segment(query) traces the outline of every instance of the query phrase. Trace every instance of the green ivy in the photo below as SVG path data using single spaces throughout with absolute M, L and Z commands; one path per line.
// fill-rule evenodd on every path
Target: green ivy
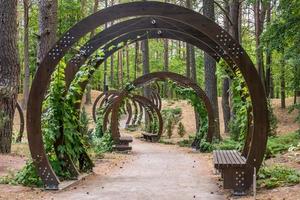
M 258 185 L 261 187 L 265 187 L 269 189 L 270 189 L 281 186 L 288 186 L 295 185 L 299 183 L 300 183 L 300 172 L 290 168 L 282 166 L 279 166 L 275 165 L 277 166 L 265 167 L 261 168 L 258 174 Z

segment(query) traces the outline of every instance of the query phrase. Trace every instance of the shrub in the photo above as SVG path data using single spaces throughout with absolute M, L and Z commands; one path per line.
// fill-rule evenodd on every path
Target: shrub
M 3 184 L 10 184 L 15 185 L 19 184 L 32 187 L 33 186 L 38 187 L 42 187 L 43 185 L 43 184 L 40 178 L 37 174 L 36 169 L 32 161 L 28 161 L 24 167 L 18 172 L 15 174 L 10 174 L 6 176 L 0 178 L 0 183 Z
M 213 145 L 213 149 L 220 150 L 241 150 L 243 146 L 243 142 L 239 142 L 232 139 L 226 139 L 224 140 L 219 143 L 214 143 Z
M 288 151 L 290 147 L 295 146 L 297 146 L 300 140 L 300 134 L 297 132 L 293 132 L 295 133 L 291 133 L 284 135 L 269 137 L 269 139 L 267 145 L 266 154 L 266 158 L 274 157 L 275 155 Z
M 107 133 L 104 134 L 103 137 L 99 138 L 95 137 L 93 141 L 93 145 L 95 153 L 99 154 L 108 152 L 112 152 L 113 148 L 113 144 L 114 144 L 111 134 L 107 132 Z
M 188 139 L 184 139 L 184 140 L 178 142 L 178 145 L 181 147 L 191 147 L 191 146 L 195 139 L 195 136 L 191 135 L 190 134 Z
M 295 169 L 288 168 L 284 166 L 273 166 L 269 167 L 265 167 L 261 168 L 258 174 L 258 185 L 261 187 L 265 187 L 269 189 L 281 186 L 294 185 L 300 183 L 300 172 L 295 170 Z
M 173 127 L 173 123 L 171 119 L 168 119 L 167 122 L 166 129 L 167 135 L 169 139 L 172 137 L 173 133 L 172 129 Z
M 186 133 L 186 131 L 184 126 L 181 121 L 180 123 L 179 121 L 177 132 L 180 137 L 183 137 Z

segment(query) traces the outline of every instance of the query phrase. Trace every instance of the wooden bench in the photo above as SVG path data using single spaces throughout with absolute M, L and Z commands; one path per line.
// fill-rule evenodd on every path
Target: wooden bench
M 131 136 L 121 136 L 119 139 L 119 143 L 113 146 L 113 150 L 118 151 L 128 151 L 132 150 L 132 147 L 128 144 L 134 141 L 133 140 Z
M 142 134 L 144 139 L 147 141 L 153 142 L 157 142 L 158 141 L 158 137 L 160 137 L 156 134 L 149 133 L 143 132 Z
M 224 189 L 233 189 L 235 195 L 241 195 L 245 194 L 245 190 L 251 186 L 253 178 L 252 175 L 251 171 L 252 171 L 246 164 L 246 158 L 241 155 L 239 151 L 233 150 L 215 150 L 217 151 L 213 151 L 213 157 L 214 167 L 220 172 L 223 179 L 223 185 Z

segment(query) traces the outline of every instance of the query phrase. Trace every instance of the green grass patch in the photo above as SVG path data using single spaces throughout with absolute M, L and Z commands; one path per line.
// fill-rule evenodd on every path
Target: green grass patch
M 288 186 L 295 185 L 299 183 L 300 183 L 300 172 L 295 170 L 295 169 L 288 168 L 284 166 L 280 166 L 276 165 L 277 166 L 265 167 L 261 168 L 258 174 L 258 182 L 259 187 L 264 187 L 270 189 L 277 187 L 284 186 Z

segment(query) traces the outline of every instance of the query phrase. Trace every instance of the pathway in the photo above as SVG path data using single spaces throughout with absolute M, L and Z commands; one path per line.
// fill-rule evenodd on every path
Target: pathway
M 133 161 L 128 162 L 122 167 L 105 176 L 101 176 L 85 181 L 82 185 L 67 191 L 62 191 L 54 194 L 53 199 L 74 200 L 82 199 L 121 200 L 186 200 L 190 199 L 217 200 L 225 199 L 225 197 L 217 192 L 218 190 L 217 186 L 211 175 L 211 167 L 207 164 L 207 160 L 198 155 L 190 154 L 186 151 L 172 145 L 167 145 L 148 143 L 135 140 L 133 144 Z

